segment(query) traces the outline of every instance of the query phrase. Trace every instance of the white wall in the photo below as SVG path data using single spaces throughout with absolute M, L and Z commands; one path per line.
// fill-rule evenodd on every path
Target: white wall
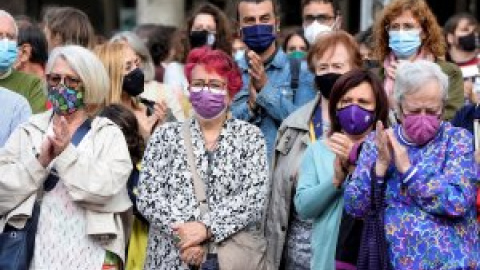
M 184 22 L 185 16 L 185 0 L 137 0 L 137 24 L 150 23 L 156 23 L 175 26 L 182 26 Z

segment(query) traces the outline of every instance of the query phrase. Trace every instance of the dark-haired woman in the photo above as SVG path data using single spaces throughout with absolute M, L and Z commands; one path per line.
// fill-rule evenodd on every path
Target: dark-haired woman
M 297 59 L 305 59 L 307 55 L 309 48 L 309 44 L 302 32 L 303 31 L 298 30 L 292 32 L 286 36 L 283 46 L 283 50 L 288 54 L 290 58 Z
M 310 71 L 315 74 L 316 88 L 318 92 L 315 99 L 301 107 L 284 120 L 278 131 L 273 160 L 273 178 L 269 203 L 267 210 L 265 232 L 268 240 L 267 259 L 277 269 L 285 267 L 285 269 L 304 270 L 310 269 L 311 252 L 310 241 L 313 221 L 301 219 L 294 209 L 293 204 L 300 165 L 305 150 L 309 144 L 325 137 L 330 125 L 330 121 L 328 117 L 328 102 L 333 85 L 338 77 L 351 70 L 360 68 L 362 64 L 361 56 L 357 44 L 351 35 L 343 31 L 336 31 L 320 36 L 318 42 L 313 45 L 307 58 Z
M 339 269 L 346 270 L 355 267 L 361 231 L 361 227 L 347 216 L 343 217 L 343 183 L 349 173 L 353 171 L 361 144 L 365 137 L 374 128 L 374 124 L 379 121 L 386 125 L 388 116 L 388 104 L 386 95 L 379 79 L 369 72 L 362 70 L 355 70 L 343 75 L 335 84 L 329 103 L 329 114 L 331 126 L 328 136 L 325 140 L 318 141 L 307 148 L 302 164 L 297 190 L 294 200 L 296 210 L 301 217 L 307 219 L 314 219 L 312 238 L 312 254 L 311 269 Z M 348 235 L 339 235 L 341 224 L 347 222 L 351 223 L 351 229 L 345 231 Z M 345 246 L 338 249 L 336 249 L 340 238 Z

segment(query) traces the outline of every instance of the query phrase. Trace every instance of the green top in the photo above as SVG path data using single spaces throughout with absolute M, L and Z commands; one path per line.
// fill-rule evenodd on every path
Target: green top
M 46 110 L 46 97 L 44 89 L 45 85 L 40 79 L 32 75 L 14 70 L 12 69 L 10 74 L 3 78 L 0 77 L 0 86 L 4 87 L 25 97 L 28 101 L 31 107 L 33 113 L 37 113 L 42 112 Z

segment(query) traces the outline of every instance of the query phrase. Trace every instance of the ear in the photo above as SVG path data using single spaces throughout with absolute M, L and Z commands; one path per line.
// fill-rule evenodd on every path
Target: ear
M 280 17 L 276 17 L 275 22 L 276 20 L 275 25 L 276 31 L 277 33 L 280 32 Z
M 30 44 L 25 44 L 21 45 L 18 51 L 18 56 L 17 61 L 21 63 L 23 63 L 28 62 L 31 56 L 32 50 L 32 48 Z
M 447 39 L 447 43 L 448 43 L 447 45 L 453 44 L 454 42 L 454 35 L 450 33 L 448 33 L 446 37 Z

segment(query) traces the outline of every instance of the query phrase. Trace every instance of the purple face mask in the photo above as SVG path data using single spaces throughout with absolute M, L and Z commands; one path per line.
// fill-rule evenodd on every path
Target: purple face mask
M 358 135 L 362 134 L 371 126 L 374 121 L 374 112 L 365 109 L 358 105 L 352 104 L 337 111 L 337 117 L 340 124 L 343 130 L 347 133 L 351 135 Z
M 434 115 L 411 114 L 404 117 L 402 124 L 404 131 L 410 141 L 418 145 L 424 145 L 435 137 L 440 126 L 441 122 L 438 116 Z
M 215 119 L 224 111 L 226 107 L 225 98 L 226 94 L 220 94 L 212 93 L 208 91 L 204 90 L 198 91 L 190 91 L 190 101 L 194 110 L 198 115 L 204 119 Z

